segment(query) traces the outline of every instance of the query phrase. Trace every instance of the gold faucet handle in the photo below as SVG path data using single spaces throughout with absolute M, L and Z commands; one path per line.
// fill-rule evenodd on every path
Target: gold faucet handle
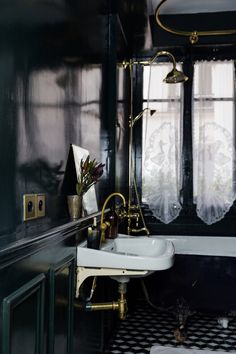
M 105 242 L 106 238 L 105 235 L 105 231 L 108 230 L 106 229 L 110 227 L 110 223 L 109 221 L 105 221 L 100 225 L 101 235 L 101 243 Z
M 131 219 L 139 219 L 140 215 L 138 212 L 134 213 L 135 212 L 132 212 L 128 214 L 128 217 Z
M 109 226 L 110 228 L 110 222 L 108 221 L 104 221 L 101 225 L 100 227 L 101 231 L 105 231 Z
M 122 219 L 126 217 L 127 217 L 127 210 L 126 212 L 125 208 L 118 208 L 120 209 L 116 209 L 116 211 L 118 218 Z
M 131 211 L 138 211 L 139 209 L 138 205 L 133 205 L 135 204 L 131 205 L 130 204 L 129 209 Z

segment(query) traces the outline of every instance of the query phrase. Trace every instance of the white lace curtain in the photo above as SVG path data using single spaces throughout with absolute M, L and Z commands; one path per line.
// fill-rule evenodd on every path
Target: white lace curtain
M 155 216 L 164 223 L 169 223 L 175 219 L 179 214 L 181 209 L 180 196 L 180 191 L 182 187 L 181 163 L 182 143 L 182 119 L 181 84 L 169 84 L 163 83 L 163 79 L 172 68 L 172 64 L 161 64 L 144 68 L 144 86 L 143 90 L 144 104 L 143 108 L 147 107 L 156 112 L 152 115 L 148 113 L 143 117 L 143 132 L 142 189 L 142 196 L 143 202 L 147 203 Z
M 234 65 L 233 61 L 218 62 L 214 61 L 204 62 L 195 62 L 194 69 L 193 100 L 192 122 L 193 130 L 193 184 L 194 200 L 198 217 L 205 223 L 210 225 L 222 219 L 229 210 L 236 198 L 235 130 Z M 181 84 L 172 85 L 163 83 L 162 80 L 171 67 L 165 64 L 144 68 L 144 108 L 148 107 L 156 112 L 152 115 L 148 114 L 143 117 L 143 138 L 142 193 L 143 201 L 147 203 L 155 216 L 164 223 L 168 223 L 174 220 L 179 214 L 181 210 L 182 166 L 182 105 Z
M 196 205 L 197 214 L 205 223 L 209 225 L 221 220 L 231 207 L 236 196 L 235 191 L 235 150 L 234 121 L 235 117 L 234 90 L 234 65 L 232 61 L 222 62 L 214 62 L 199 62 L 195 64 L 194 71 L 194 88 L 193 121 L 193 163 L 194 201 Z

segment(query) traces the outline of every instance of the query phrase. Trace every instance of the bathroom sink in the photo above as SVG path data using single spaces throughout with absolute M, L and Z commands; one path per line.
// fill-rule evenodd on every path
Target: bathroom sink
M 100 250 L 91 249 L 87 247 L 86 241 L 80 244 L 77 248 L 77 266 L 84 267 L 117 269 L 134 270 L 139 270 L 146 271 L 145 275 L 149 274 L 155 271 L 167 269 L 173 265 L 174 259 L 174 248 L 172 242 L 164 238 L 141 236 L 137 237 L 119 234 L 117 238 L 113 240 L 109 239 L 102 246 Z

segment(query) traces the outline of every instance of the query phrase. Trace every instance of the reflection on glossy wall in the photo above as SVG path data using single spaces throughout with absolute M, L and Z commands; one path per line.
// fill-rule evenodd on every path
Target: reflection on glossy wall
M 60 202 L 59 196 L 69 150 L 70 144 L 79 145 L 89 150 L 92 156 L 100 161 L 102 157 L 100 146 L 101 124 L 101 97 L 102 75 L 101 65 L 70 68 L 65 65 L 54 69 L 43 68 L 19 74 L 15 73 L 14 59 L 9 53 L 1 57 L 0 65 L 2 73 L 1 88 L 1 146 L 1 186 L 2 190 L 1 207 L 1 214 L 5 216 L 1 225 L 1 233 L 14 231 L 14 224 L 21 228 L 27 225 L 22 223 L 22 196 L 26 193 L 46 193 L 47 199 L 47 217 L 54 218 L 63 211 L 58 210 Z
M 15 211 L 14 207 L 15 201 L 15 164 L 16 142 L 16 134 L 15 93 L 14 57 L 10 50 L 6 50 L 0 53 L 0 132 L 0 142 L 1 146 L 0 151 L 0 203 L 1 233 L 13 229 L 15 220 Z
M 129 98 L 129 93 L 127 89 L 129 82 L 129 72 L 123 68 L 118 68 L 117 73 L 117 101 L 116 134 L 116 170 L 115 174 L 116 178 L 116 189 L 120 191 L 125 194 L 127 194 L 128 185 L 126 181 L 128 180 L 128 158 L 126 161 L 123 156 L 128 156 L 128 146 L 129 132 L 127 120 L 124 118 L 130 115 Z
M 101 74 L 101 66 L 78 68 L 71 69 L 65 66 L 54 70 L 45 69 L 33 71 L 25 78 L 20 77 L 17 81 L 17 104 L 16 108 L 17 120 L 17 153 L 16 157 L 17 175 L 17 188 L 19 201 L 22 193 L 29 193 L 34 192 L 46 193 L 52 198 L 56 198 L 60 193 L 61 184 L 65 169 L 70 144 L 78 145 L 89 150 L 92 156 L 100 161 L 101 157 L 100 150 L 101 88 L 102 79 Z M 56 212 L 57 202 L 52 212 L 48 209 L 49 216 Z
M 50 11 L 51 24 L 43 23 L 46 17 L 42 16 L 39 24 L 35 19 L 36 8 L 25 5 L 31 13 L 26 16 L 24 24 L 18 22 L 18 14 L 14 11 L 7 13 L 11 19 L 7 26 L 0 21 L 4 35 L 0 39 L 0 178 L 0 236 L 11 235 L 12 240 L 45 231 L 68 217 L 66 202 L 61 190 L 70 144 L 75 144 L 89 150 L 92 157 L 103 163 L 107 162 L 109 134 L 104 123 L 103 91 L 104 81 L 109 75 L 104 76 L 106 59 L 106 51 L 104 44 L 106 40 L 106 26 L 102 35 L 95 42 L 93 37 L 88 35 L 89 29 L 80 31 L 79 25 L 62 18 L 60 26 L 57 22 L 56 9 Z M 23 194 L 30 193 L 46 193 L 46 218 L 23 222 Z M 101 185 L 106 186 L 106 182 L 109 178 L 109 169 L 106 169 Z M 49 8 L 43 7 L 44 15 L 49 15 Z M 91 52 L 89 41 L 96 44 Z M 86 32 L 87 47 L 82 39 Z M 97 191 L 99 200 L 102 188 L 100 186 Z M 95 24 L 97 14 L 93 13 Z M 1 237 L 2 242 L 9 238 Z
M 116 84 L 116 23 L 117 19 L 116 14 L 109 16 L 113 2 L 88 0 L 87 2 L 63 1 L 56 5 L 53 1 L 21 2 L 13 0 L 10 8 L 6 1 L 1 6 L 0 27 L 0 162 L 0 230 L 1 242 L 12 240 L 40 233 L 64 221 L 68 216 L 65 197 L 62 193 L 62 186 L 70 144 L 75 144 L 89 150 L 92 157 L 106 164 L 104 174 L 97 188 L 97 195 L 100 206 L 109 192 L 113 191 L 116 186 L 121 189 L 125 185 L 126 171 L 124 157 L 127 153 L 127 145 L 123 144 L 127 136 L 125 121 L 125 77 L 118 74 L 119 88 Z M 46 193 L 46 218 L 23 222 L 23 195 L 31 193 Z M 116 115 L 116 98 L 119 98 L 118 109 L 118 119 Z M 115 152 L 118 156 L 115 162 Z M 109 26 L 114 22 L 113 27 Z

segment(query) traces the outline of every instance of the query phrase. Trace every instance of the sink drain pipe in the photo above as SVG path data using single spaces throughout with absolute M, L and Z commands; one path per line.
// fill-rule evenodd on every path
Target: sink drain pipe
M 118 311 L 119 317 L 119 319 L 124 320 L 126 317 L 127 311 L 128 309 L 126 297 L 127 287 L 127 283 L 120 283 L 119 281 L 118 285 L 118 289 L 119 297 L 117 301 L 110 302 L 98 303 L 85 302 L 75 303 L 75 307 L 79 309 L 80 310 L 88 312 L 92 311 L 111 310 Z

